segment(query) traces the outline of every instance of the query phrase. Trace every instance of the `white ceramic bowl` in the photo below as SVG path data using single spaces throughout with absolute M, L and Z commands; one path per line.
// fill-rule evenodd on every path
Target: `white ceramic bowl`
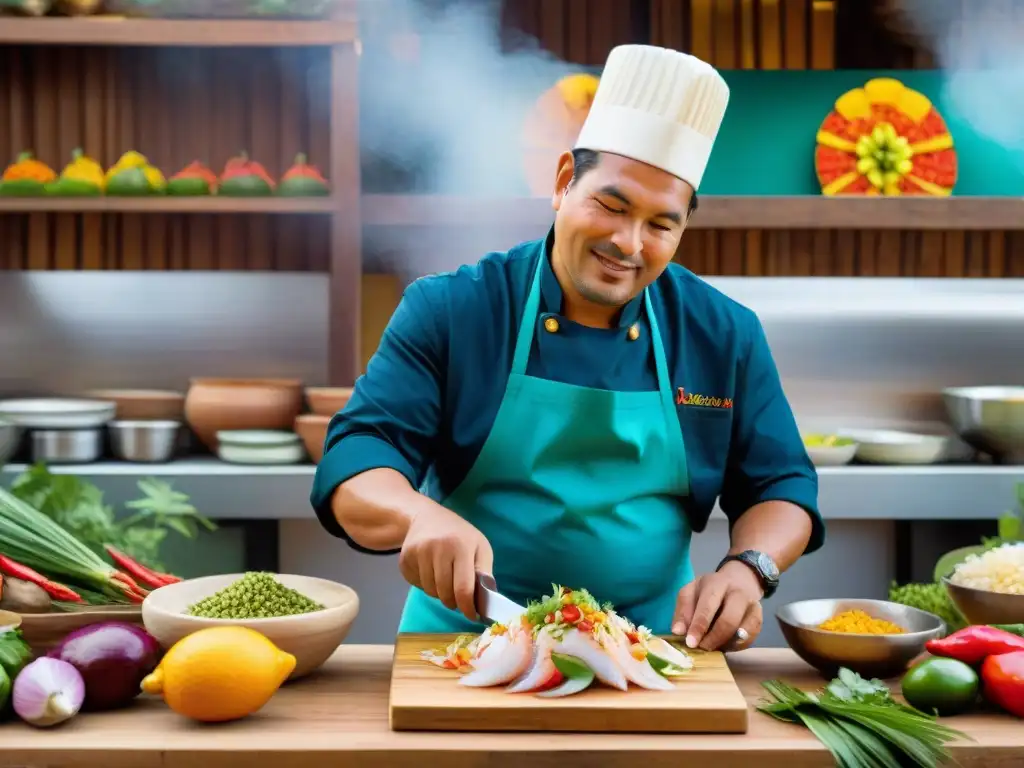
M 324 610 L 292 616 L 256 619 L 218 619 L 189 616 L 185 613 L 190 605 L 217 592 L 242 578 L 245 574 L 237 573 L 191 579 L 156 589 L 147 596 L 142 605 L 142 617 L 146 629 L 166 650 L 185 636 L 204 628 L 222 626 L 246 626 L 263 634 L 282 650 L 296 656 L 297 664 L 289 680 L 300 678 L 320 667 L 335 651 L 347 636 L 358 614 L 360 602 L 357 593 L 346 585 L 318 578 L 289 574 L 279 574 L 275 577 L 285 586 L 296 590 L 325 606 Z
M 809 445 L 805 442 L 805 449 L 815 466 L 839 466 L 848 464 L 852 461 L 858 450 L 858 444 L 854 441 L 847 445 Z
M 841 430 L 836 434 L 855 440 L 858 444 L 856 458 L 860 461 L 876 464 L 932 464 L 943 458 L 947 452 L 950 440 L 940 436 L 890 430 Z
M 306 450 L 300 436 L 294 432 L 280 430 L 226 430 L 216 432 L 218 444 L 218 456 L 222 461 L 239 464 L 256 464 L 265 465 L 292 464 L 302 461 L 306 456 Z
M 113 419 L 116 413 L 116 403 L 96 400 L 79 399 L 26 398 L 0 402 L 0 417 L 21 427 L 31 429 L 84 429 L 100 427 Z

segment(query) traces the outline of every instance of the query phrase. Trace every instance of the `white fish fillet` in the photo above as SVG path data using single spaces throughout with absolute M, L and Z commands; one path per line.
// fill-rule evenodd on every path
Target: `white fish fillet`
M 556 652 L 577 658 L 589 667 L 599 681 L 611 687 L 625 691 L 628 687 L 628 683 L 625 673 L 608 652 L 595 641 L 591 635 L 583 633 L 576 629 L 571 629 L 564 634 L 561 641 L 552 649 Z
M 533 646 L 533 657 L 530 665 L 524 674 L 510 685 L 506 690 L 510 693 L 520 693 L 534 691 L 550 679 L 557 671 L 551 656 L 555 642 L 547 632 L 540 632 Z
M 533 650 L 534 643 L 527 632 L 521 632 L 514 635 L 500 635 L 494 638 L 481 656 L 472 662 L 473 670 L 460 678 L 459 684 L 470 687 L 488 687 L 508 683 L 520 677 L 529 667 L 534 657 Z
M 605 635 L 602 641 L 602 645 L 621 668 L 627 679 L 638 686 L 651 690 L 672 690 L 675 686 L 668 680 L 659 674 L 646 660 L 640 661 L 630 655 L 628 641 L 624 635 L 615 635 Z

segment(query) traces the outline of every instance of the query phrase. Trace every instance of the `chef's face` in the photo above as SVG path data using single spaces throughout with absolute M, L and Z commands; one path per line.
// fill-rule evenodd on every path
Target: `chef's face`
M 676 252 L 694 200 L 694 190 L 689 184 L 670 174 L 647 164 L 609 153 L 584 153 L 582 175 L 570 151 L 560 157 L 553 204 L 556 211 L 555 232 L 555 270 L 562 282 L 566 276 L 577 294 L 587 302 L 605 307 L 618 307 L 627 303 L 661 275 Z

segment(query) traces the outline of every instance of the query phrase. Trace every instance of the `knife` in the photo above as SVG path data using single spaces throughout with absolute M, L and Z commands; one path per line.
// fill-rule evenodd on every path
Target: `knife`
M 518 622 L 526 609 L 499 593 L 494 576 L 477 571 L 476 577 L 475 598 L 475 606 L 478 613 L 485 621 L 507 625 Z

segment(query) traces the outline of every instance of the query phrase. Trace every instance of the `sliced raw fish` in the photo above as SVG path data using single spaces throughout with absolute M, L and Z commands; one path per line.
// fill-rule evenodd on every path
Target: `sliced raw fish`
M 506 689 L 508 693 L 521 693 L 533 691 L 541 687 L 559 673 L 551 657 L 552 652 L 555 642 L 547 632 L 540 632 L 533 646 L 533 656 L 530 665 L 527 670 Z
M 643 688 L 653 690 L 674 690 L 674 684 L 662 676 L 645 660 L 638 660 L 631 655 L 628 642 L 624 635 L 618 636 L 606 635 L 602 644 L 622 670 L 629 681 Z
M 474 669 L 458 680 L 461 685 L 472 687 L 486 687 L 504 684 L 517 679 L 526 672 L 534 658 L 532 641 L 528 634 L 524 632 L 511 637 L 507 635 L 499 635 L 491 643 L 481 657 L 473 662 Z
M 693 668 L 693 661 L 692 657 L 682 651 L 675 646 L 660 637 L 652 636 L 647 641 L 648 650 L 656 656 L 666 662 L 684 670 Z
M 575 628 L 566 632 L 554 648 L 554 652 L 560 653 L 577 658 L 589 667 L 600 681 L 606 685 L 624 691 L 628 689 L 628 682 L 625 674 L 622 669 L 610 655 L 593 638 L 590 634 L 584 633 Z

